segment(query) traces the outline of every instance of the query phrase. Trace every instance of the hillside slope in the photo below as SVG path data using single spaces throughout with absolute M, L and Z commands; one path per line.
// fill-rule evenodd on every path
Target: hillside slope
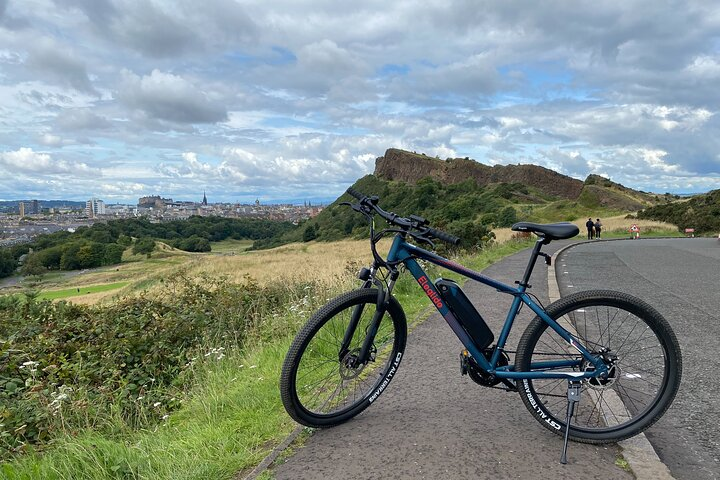
M 479 238 L 486 237 L 491 228 L 509 226 L 516 221 L 525 220 L 542 222 L 567 221 L 586 216 L 609 216 L 632 212 L 666 201 L 664 197 L 630 189 L 597 175 L 590 175 L 584 182 L 536 165 L 506 165 L 486 166 L 467 158 L 459 158 L 443 160 L 397 149 L 388 149 L 384 156 L 377 158 L 374 174 L 359 179 L 353 186 L 358 191 L 379 196 L 383 208 L 402 215 L 414 214 L 426 217 L 436 227 L 477 243 Z M 257 242 L 254 248 L 262 248 L 294 241 L 322 240 L 331 241 L 350 236 L 359 236 L 367 233 L 367 226 L 362 216 L 338 204 L 353 199 L 344 194 L 318 216 L 280 238 Z
M 682 231 L 687 228 L 694 228 L 697 234 L 715 233 L 720 232 L 720 189 L 703 194 L 695 196 L 686 201 L 675 202 L 663 205 L 659 205 L 646 209 L 638 214 L 638 218 L 643 218 L 663 221 L 675 224 Z

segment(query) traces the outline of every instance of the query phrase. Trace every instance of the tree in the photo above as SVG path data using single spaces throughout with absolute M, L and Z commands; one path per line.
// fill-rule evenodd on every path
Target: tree
M 39 251 L 34 254 L 38 257 L 40 262 L 43 266 L 49 270 L 54 269 L 60 269 L 61 260 L 63 252 L 63 248 L 60 246 L 54 246 L 56 247 L 47 248 Z
M 74 270 L 80 268 L 80 262 L 77 255 L 81 245 L 75 243 L 69 245 L 63 252 L 60 263 L 60 268 L 63 270 Z
M 105 265 L 112 265 L 116 264 L 121 263 L 123 254 L 125 247 L 121 245 L 117 244 L 107 244 L 105 248 L 102 264 Z
M 124 234 L 120 234 L 118 238 L 117 243 L 118 244 L 125 247 L 129 247 L 132 243 L 132 238 L 129 236 Z
M 211 251 L 211 245 L 207 239 L 196 235 L 194 235 L 189 238 L 175 241 L 175 247 L 185 251 L 192 252 L 207 252 Z
M 0 278 L 6 277 L 11 275 L 17 267 L 17 261 L 9 250 L 4 249 L 0 249 Z
M 38 252 L 27 255 L 21 269 L 21 273 L 26 276 L 38 276 L 47 273 L 47 269 L 43 265 L 40 257 Z
M 101 266 L 105 252 L 104 245 L 96 242 L 93 242 L 82 245 L 77 252 L 77 258 L 81 269 L 82 268 L 91 268 Z
M 150 237 L 144 237 L 136 240 L 132 250 L 133 254 L 150 254 L 155 248 L 155 240 Z
M 312 225 L 307 226 L 304 232 L 303 233 L 303 242 L 308 242 L 313 240 L 317 238 L 317 230 L 316 225 L 312 224 Z

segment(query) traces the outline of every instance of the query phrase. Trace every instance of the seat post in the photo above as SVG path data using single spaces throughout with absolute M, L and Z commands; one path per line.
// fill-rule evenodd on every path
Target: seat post
M 524 274 L 522 280 L 518 283 L 523 289 L 530 288 L 529 282 L 533 269 L 541 250 L 542 246 L 550 242 L 543 237 L 539 237 L 535 244 L 528 263 Z

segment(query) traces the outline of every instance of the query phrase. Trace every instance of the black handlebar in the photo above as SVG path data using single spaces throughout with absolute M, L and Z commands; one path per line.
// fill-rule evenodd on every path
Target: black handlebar
M 456 246 L 460 244 L 461 240 L 460 238 L 445 232 L 431 228 L 428 228 L 428 234 L 433 237 L 450 244 Z
M 461 239 L 448 233 L 425 226 L 427 222 L 424 218 L 412 215 L 408 218 L 401 217 L 391 212 L 386 212 L 377 205 L 379 199 L 375 196 L 369 198 L 351 187 L 347 189 L 347 193 L 359 200 L 362 206 L 372 209 L 390 224 L 398 226 L 404 229 L 418 229 L 422 236 L 438 239 L 447 243 L 454 245 L 459 245 Z
M 347 190 L 347 193 L 359 200 L 363 200 L 365 197 L 365 196 L 351 187 L 350 186 Z

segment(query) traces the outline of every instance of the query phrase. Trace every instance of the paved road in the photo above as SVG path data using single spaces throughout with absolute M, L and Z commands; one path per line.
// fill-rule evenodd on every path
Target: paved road
M 513 478 L 596 479 L 631 479 L 631 475 L 614 465 L 620 449 L 615 445 L 597 446 L 574 443 L 570 444 L 569 465 L 559 465 L 562 439 L 539 425 L 525 408 L 518 394 L 483 388 L 460 376 L 458 356 L 462 346 L 439 315 L 434 315 L 410 333 L 405 356 L 395 378 L 383 395 L 367 410 L 353 420 L 331 429 L 317 431 L 286 463 L 273 468 L 277 479 L 367 479 L 382 478 L 405 479 L 502 479 Z M 499 332 L 511 299 L 475 282 L 469 282 L 464 288 L 495 332 Z M 487 269 L 486 274 L 510 284 L 522 275 L 529 255 L 527 251 L 510 257 Z M 547 303 L 547 267 L 539 261 L 531 280 L 533 292 Z M 508 345 L 514 346 L 531 317 L 526 309 L 521 315 Z M 564 242 L 554 242 L 547 251 L 552 252 Z
M 717 393 L 720 385 L 720 243 L 717 239 L 644 239 L 585 243 L 566 250 L 556 261 L 556 271 L 562 295 L 591 288 L 610 288 L 636 295 L 654 306 L 670 322 L 678 337 L 682 350 L 684 367 L 681 387 L 673 405 L 659 422 L 646 433 L 660 457 L 678 480 L 720 479 L 720 404 Z

